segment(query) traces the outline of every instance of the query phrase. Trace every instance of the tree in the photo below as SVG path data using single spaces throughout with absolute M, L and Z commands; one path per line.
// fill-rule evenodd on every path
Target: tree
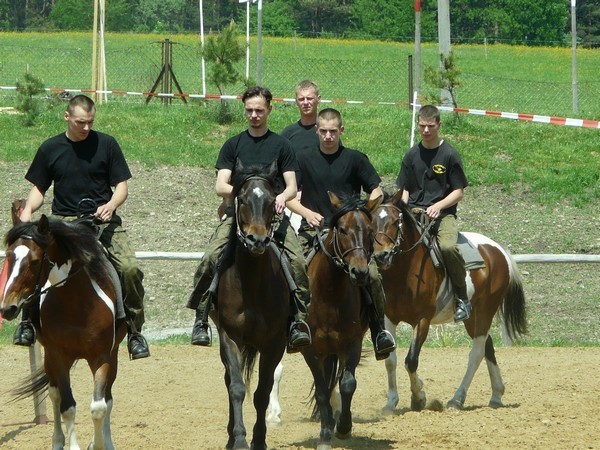
M 230 25 L 224 29 L 219 35 L 212 35 L 208 37 L 203 49 L 205 60 L 212 63 L 212 70 L 209 76 L 209 80 L 216 86 L 220 94 L 224 95 L 227 86 L 238 82 L 242 77 L 240 73 L 236 70 L 234 65 L 245 57 L 245 50 L 241 44 L 239 39 L 240 35 L 232 19 Z M 225 123 L 231 120 L 231 118 L 227 111 L 226 102 L 222 99 L 219 120 L 220 123 Z
M 442 53 L 440 56 L 441 67 L 436 68 L 429 66 L 424 67 L 425 82 L 434 88 L 436 92 L 425 96 L 427 101 L 431 103 L 440 104 L 441 100 L 439 93 L 441 89 L 449 92 L 452 102 L 454 108 L 458 108 L 456 93 L 456 89 L 462 85 L 459 79 L 460 72 L 456 64 L 456 60 L 452 50 L 446 58 Z M 458 113 L 455 112 L 456 119 L 459 119 Z
M 596 47 L 600 46 L 600 0 L 578 0 L 576 5 L 577 33 L 583 46 Z M 569 20 L 568 30 L 570 31 L 570 22 Z
M 26 126 L 33 126 L 35 121 L 42 111 L 40 100 L 36 97 L 40 94 L 44 92 L 44 85 L 42 81 L 32 74 L 26 72 L 24 75 L 24 83 L 17 81 L 16 85 L 17 91 L 17 104 L 16 109 L 22 113 L 23 123 Z

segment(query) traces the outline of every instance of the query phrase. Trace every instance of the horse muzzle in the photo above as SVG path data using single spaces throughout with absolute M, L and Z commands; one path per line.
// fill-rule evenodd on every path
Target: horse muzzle
M 265 253 L 266 249 L 269 244 L 271 240 L 269 236 L 261 236 L 253 234 L 248 234 L 245 238 L 244 243 L 248 250 L 252 256 L 259 256 Z
M 394 253 L 390 251 L 381 251 L 373 255 L 375 259 L 377 265 L 380 270 L 387 270 L 391 267 L 394 255 Z
M 21 309 L 19 306 L 15 305 L 10 305 L 12 306 L 6 307 L 8 308 L 0 307 L 0 317 L 10 321 L 15 319 L 19 314 Z
M 369 278 L 369 273 L 368 266 L 363 267 L 365 268 L 359 267 L 350 267 L 348 271 L 349 276 L 352 283 L 357 286 L 364 286 L 368 284 Z

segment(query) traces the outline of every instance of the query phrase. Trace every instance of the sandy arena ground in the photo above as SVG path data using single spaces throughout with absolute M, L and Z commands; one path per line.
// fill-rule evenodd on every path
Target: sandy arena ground
M 335 448 L 380 450 L 406 448 L 479 449 L 589 449 L 600 448 L 600 376 L 600 348 L 502 348 L 496 351 L 506 387 L 503 409 L 487 408 L 490 392 L 489 380 L 484 363 L 476 375 L 463 411 L 450 410 L 413 412 L 409 410 L 408 380 L 403 369 L 399 369 L 400 404 L 393 415 L 383 416 L 380 411 L 385 401 L 385 367 L 368 350 L 357 372 L 358 386 L 353 405 L 354 424 L 353 437 L 344 441 L 333 439 Z M 128 362 L 125 346 L 121 346 L 119 374 L 114 390 L 115 404 L 112 419 L 113 438 L 117 448 L 130 450 L 165 449 L 203 449 L 224 448 L 226 442 L 227 400 L 218 348 L 197 348 L 187 345 L 152 345 L 152 358 Z M 29 373 L 28 351 L 14 346 L 0 346 L 0 371 L 2 378 L 0 409 L 0 449 L 50 449 L 52 426 L 30 424 L 34 415 L 32 399 L 10 403 L 10 390 Z M 282 424 L 268 431 L 269 448 L 304 449 L 316 447 L 320 425 L 309 420 L 310 409 L 308 399 L 312 382 L 309 371 L 301 355 L 285 355 L 281 388 Z M 465 348 L 425 349 L 421 357 L 420 374 L 430 401 L 436 398 L 446 403 L 461 381 L 469 350 Z M 78 404 L 76 429 L 82 449 L 89 443 L 92 427 L 89 411 L 92 381 L 86 363 L 81 361 L 73 371 L 73 388 Z M 250 437 L 254 418 L 250 394 L 245 401 L 245 422 Z M 47 400 L 48 417 L 52 418 L 51 405 Z M 400 349 L 400 361 L 407 349 Z

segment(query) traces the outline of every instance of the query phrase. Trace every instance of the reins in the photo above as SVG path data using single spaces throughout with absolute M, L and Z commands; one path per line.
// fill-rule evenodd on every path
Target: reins
M 437 223 L 437 218 L 429 222 L 427 226 L 417 222 L 417 226 L 420 230 L 420 234 L 419 238 L 411 247 L 406 250 L 402 250 L 400 247 L 403 237 L 401 232 L 402 222 L 403 221 L 399 220 L 398 231 L 398 235 L 396 239 L 392 239 L 387 233 L 378 231 L 376 233 L 375 238 L 377 241 L 377 235 L 380 234 L 386 237 L 393 242 L 392 254 L 409 253 L 413 251 L 431 235 L 430 232 L 431 228 Z M 399 212 L 399 217 L 402 217 L 402 210 L 394 205 L 390 204 L 384 204 L 379 207 L 389 207 L 393 208 Z M 419 210 L 420 214 L 424 212 L 421 208 L 414 208 Z

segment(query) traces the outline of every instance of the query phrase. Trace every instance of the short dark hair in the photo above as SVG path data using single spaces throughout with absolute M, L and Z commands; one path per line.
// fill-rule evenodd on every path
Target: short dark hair
M 90 98 L 82 94 L 74 96 L 68 103 L 67 112 L 72 115 L 76 107 L 81 107 L 85 112 L 90 112 L 96 109 L 94 101 Z
M 255 86 L 247 89 L 242 95 L 242 101 L 245 105 L 245 101 L 249 98 L 256 97 L 263 97 L 269 107 L 273 97 L 269 89 L 264 87 L 259 86 Z
M 418 115 L 419 118 L 422 118 L 426 120 L 435 120 L 438 124 L 440 121 L 440 112 L 438 108 L 436 106 L 432 105 L 425 105 L 420 108 Z
M 343 124 L 341 113 L 337 110 L 332 108 L 325 108 L 319 112 L 317 119 L 317 128 L 320 124 L 320 120 L 337 120 L 338 124 L 338 127 L 341 127 Z

